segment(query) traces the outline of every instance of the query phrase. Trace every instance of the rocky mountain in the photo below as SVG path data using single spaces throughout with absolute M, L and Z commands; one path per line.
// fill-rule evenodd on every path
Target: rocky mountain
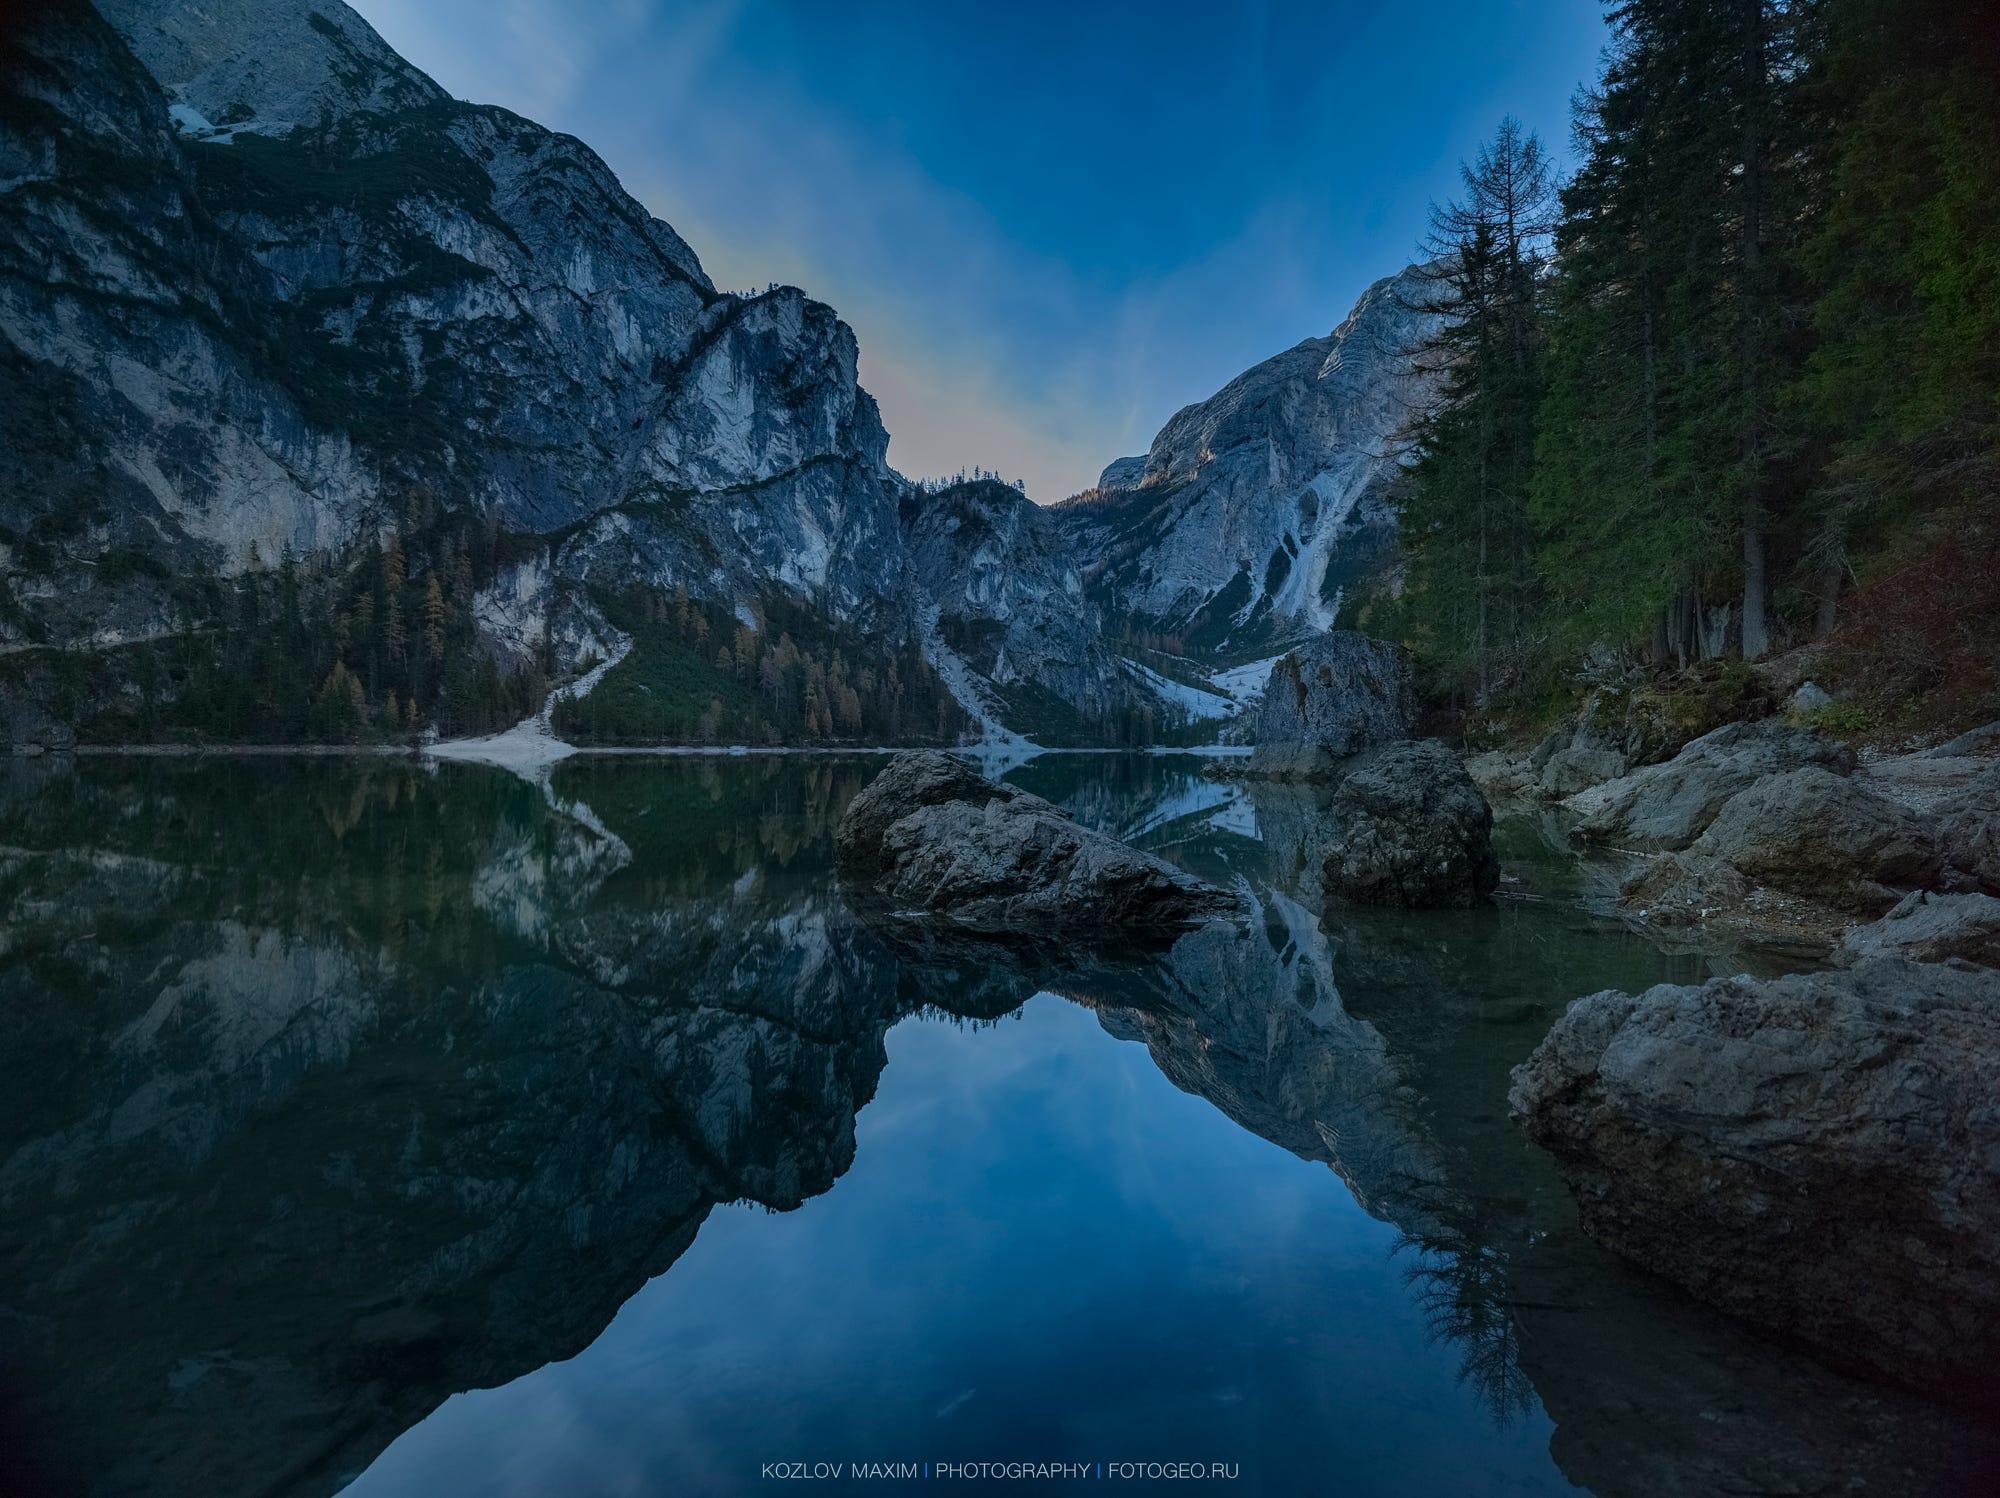
M 913 489 L 904 497 L 902 512 L 909 563 L 936 660 L 961 700 L 975 702 L 989 719 L 1043 736 L 1102 730 L 1158 700 L 1105 641 L 1101 613 L 1083 586 L 1081 560 L 1051 513 L 1006 484 L 986 479 L 927 493 Z
M 1328 339 L 1308 340 L 1174 418 L 1146 457 L 1112 464 L 1099 494 L 1046 513 L 998 483 L 931 491 L 893 473 L 877 404 L 857 383 L 857 340 L 833 310 L 790 286 L 745 296 L 717 290 L 686 242 L 629 196 L 590 148 L 502 109 L 455 101 L 338 0 L 51 0 L 0 33 L 0 434 L 0 674 L 16 704 L 0 738 L 288 738 L 486 732 L 531 712 L 551 683 L 617 661 L 556 717 L 559 731 L 602 739 L 930 739 L 1017 731 L 1059 743 L 1144 738 L 1235 713 L 1246 692 L 1168 659 L 1181 647 L 1240 659 L 1326 626 L 1339 585 L 1389 534 L 1379 498 L 1403 410 L 1411 319 L 1386 281 Z
M 445 594 L 501 666 L 561 675 L 617 645 L 604 596 L 636 589 L 691 594 L 761 629 L 766 599 L 819 619 L 850 654 L 920 645 L 931 625 L 911 572 L 878 407 L 856 381 L 857 341 L 833 310 L 786 286 L 749 296 L 718 292 L 685 241 L 636 203 L 589 148 L 499 108 L 454 101 L 337 0 L 224 0 L 194 8 L 157 0 L 55 0 L 0 41 L 0 358 L 19 399 L 0 418 L 0 645 L 123 646 L 217 629 L 216 587 L 290 565 L 335 574 L 400 528 L 415 587 L 426 555 L 408 537 L 443 514 L 477 521 L 462 599 Z M 1005 589 L 1007 657 L 987 663 L 1003 686 L 1029 680 L 1093 717 L 1123 688 L 1103 653 L 1071 648 L 1088 619 L 1038 610 L 1060 638 L 1035 640 L 1023 599 L 1064 579 L 1038 552 L 1020 585 Z M 948 619 L 989 585 L 959 585 L 986 564 L 926 546 L 926 567 L 943 566 Z
M 1218 653 L 1240 657 L 1331 627 L 1342 589 L 1380 563 L 1393 546 L 1393 520 L 1384 499 L 1398 462 L 1397 435 L 1422 399 L 1426 381 L 1412 366 L 1412 352 L 1427 331 L 1430 315 L 1416 311 L 1418 267 L 1372 284 L 1332 334 L 1307 340 L 1243 373 L 1211 398 L 1180 410 L 1157 435 L 1148 454 L 1118 459 L 1105 469 L 1097 488 L 1056 508 L 1080 551 L 1094 559 L 1087 584 L 1109 617 L 1135 629 L 1174 636 L 1193 654 Z
M 327 560 L 401 516 L 413 493 L 479 510 L 503 529 L 560 539 L 560 574 L 577 583 L 650 575 L 704 590 L 743 591 L 774 581 L 845 617 L 865 616 L 896 593 L 895 515 L 883 464 L 887 440 L 873 402 L 855 383 L 856 341 L 831 310 L 786 287 L 755 298 L 718 294 L 685 242 L 633 202 L 589 148 L 497 108 L 454 102 L 336 0 L 230 0 L 196 9 L 146 0 L 105 0 L 101 15 L 67 0 L 14 38 L 1 319 L 14 375 L 44 392 L 7 445 L 24 470 L 45 437 L 68 437 L 63 483 L 10 474 L 6 522 L 13 531 L 62 537 L 46 570 L 17 591 L 52 636 L 111 641 L 175 625 L 149 568 L 102 585 L 106 552 L 138 547 L 174 574 L 230 575 L 293 555 Z

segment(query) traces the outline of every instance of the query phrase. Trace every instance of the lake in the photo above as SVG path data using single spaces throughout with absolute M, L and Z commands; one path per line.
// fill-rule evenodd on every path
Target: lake
M 1507 1079 L 1572 997 L 1730 971 L 1742 957 L 1662 946 L 1597 913 L 1608 873 L 1571 857 L 1549 813 L 1503 814 L 1504 899 L 1490 912 L 1325 914 L 1300 843 L 1319 806 L 1310 791 L 1207 780 L 1194 756 L 1046 755 L 1010 772 L 1015 782 L 1246 897 L 1247 921 L 1194 933 L 1163 954 L 992 953 L 856 918 L 830 864 L 837 818 L 879 757 L 571 758 L 537 782 L 494 768 L 377 758 L 89 758 L 0 764 L 0 1474 L 11 1491 L 150 1494 L 741 1493 L 800 1478 L 840 1490 L 1050 1491 L 1094 1487 L 1294 1494 L 1953 1490 L 1978 1455 L 1953 1417 L 1739 1330 L 1589 1244 L 1560 1180 L 1507 1119 Z

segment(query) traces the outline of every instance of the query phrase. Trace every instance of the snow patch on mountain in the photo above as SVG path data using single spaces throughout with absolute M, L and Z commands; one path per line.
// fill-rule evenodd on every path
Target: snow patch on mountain
M 576 748 L 555 734 L 551 717 L 559 703 L 584 699 L 629 653 L 633 641 L 620 635 L 610 654 L 572 681 L 549 691 L 540 710 L 511 728 L 495 734 L 434 742 L 424 752 L 434 758 L 491 764 L 515 771 L 547 787 L 547 771 L 557 762 L 577 752 Z
M 1155 697 L 1179 710 L 1189 718 L 1197 721 L 1227 718 L 1237 711 L 1237 705 L 1227 696 L 1176 680 L 1129 658 L 1121 658 L 1123 664 Z
M 1430 329 L 1430 315 L 1416 310 L 1418 269 L 1413 267 L 1372 285 L 1331 335 L 1309 339 L 1245 372 L 1207 400 L 1182 409 L 1163 427 L 1143 462 L 1121 458 L 1105 469 L 1098 488 L 1055 507 L 1082 555 L 1096 559 L 1086 578 L 1108 617 L 1130 619 L 1148 631 L 1182 635 L 1190 652 L 1240 649 L 1259 640 L 1279 642 L 1326 630 L 1333 623 L 1341 584 L 1334 572 L 1345 556 L 1379 544 L 1393 522 L 1384 500 L 1402 458 L 1400 436 L 1428 393 L 1413 357 Z
M 1260 703 L 1267 686 L 1272 670 L 1283 657 L 1281 653 L 1213 673 L 1210 678 L 1212 685 L 1231 699 L 1240 711 Z

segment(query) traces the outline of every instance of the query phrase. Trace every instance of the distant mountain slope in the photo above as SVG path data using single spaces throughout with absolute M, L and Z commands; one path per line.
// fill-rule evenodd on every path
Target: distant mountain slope
M 590 148 L 500 108 L 456 102 L 337 0 L 46 0 L 0 29 L 0 570 L 0 699 L 0 741 L 73 727 L 87 739 L 356 739 L 486 732 L 532 712 L 549 684 L 616 655 L 595 691 L 562 704 L 557 727 L 601 739 L 945 739 L 981 722 L 1066 741 L 1146 738 L 1233 710 L 1140 633 L 1180 633 L 1233 656 L 1322 620 L 1329 564 L 1369 506 L 1396 414 L 1393 300 L 1377 289 L 1330 339 L 1308 341 L 1174 419 L 1145 461 L 1113 465 L 1109 498 L 1045 513 L 999 484 L 926 494 L 891 471 L 878 406 L 857 381 L 857 340 L 833 310 L 788 286 L 750 297 L 718 292 L 683 239 L 631 198 Z
M 1004 483 L 987 480 L 960 483 L 930 494 L 913 488 L 903 500 L 902 515 L 915 592 L 923 601 L 934 650 L 948 651 L 975 678 L 968 687 L 989 714 L 1011 729 L 1052 741 L 1095 741 L 1136 734 L 1145 726 L 1134 715 L 1149 713 L 1161 724 L 1179 714 L 1106 646 L 1099 609 L 1085 593 L 1077 556 L 1051 513 Z
M 718 295 L 685 242 L 634 202 L 589 149 L 500 109 L 454 102 L 334 0 L 232 0 L 196 7 L 146 0 L 105 0 L 148 79 L 87 8 L 70 0 L 27 36 L 12 77 L 31 110 L 8 133 L 17 168 L 0 232 L 0 329 L 23 376 L 64 382 L 61 416 L 81 447 L 69 496 L 8 484 L 6 524 L 70 531 L 47 590 L 54 633 L 147 631 L 88 589 L 69 607 L 62 563 L 86 567 L 99 529 L 165 550 L 171 569 L 229 575 L 292 552 L 324 556 L 399 518 L 413 490 L 477 508 L 503 527 L 536 534 L 595 527 L 569 544 L 583 575 L 640 561 L 698 589 L 752 588 L 773 579 L 845 618 L 869 612 L 897 591 L 895 520 L 876 405 L 855 383 L 855 339 L 831 311 L 790 289 L 751 299 Z
M 1057 506 L 1057 515 L 1091 563 L 1088 585 L 1110 618 L 1127 628 L 1177 638 L 1192 655 L 1221 652 L 1237 658 L 1331 625 L 1335 600 L 1345 580 L 1392 545 L 1393 527 L 1381 500 L 1396 465 L 1395 437 L 1425 393 L 1409 357 L 1425 332 L 1426 317 L 1409 306 L 1418 296 L 1415 267 L 1373 284 L 1331 335 L 1306 341 L 1246 371 L 1211 398 L 1179 411 L 1160 432 L 1146 456 L 1116 459 L 1105 471 L 1098 489 Z

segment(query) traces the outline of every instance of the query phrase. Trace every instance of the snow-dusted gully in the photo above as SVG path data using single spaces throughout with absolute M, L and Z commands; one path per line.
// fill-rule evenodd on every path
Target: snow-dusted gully
M 577 747 L 558 737 L 552 727 L 552 714 L 561 701 L 582 699 L 629 654 L 633 644 L 629 636 L 621 636 L 609 656 L 572 681 L 551 689 L 538 713 L 497 734 L 440 741 L 425 747 L 427 757 L 487 763 L 515 770 L 531 780 L 545 781 L 547 768 L 578 751 Z

